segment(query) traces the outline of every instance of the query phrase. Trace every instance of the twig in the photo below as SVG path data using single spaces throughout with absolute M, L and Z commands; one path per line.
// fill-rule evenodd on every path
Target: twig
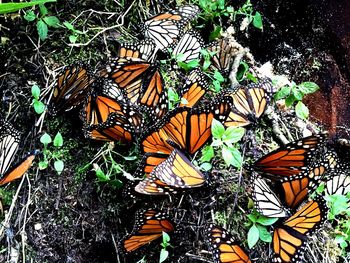
M 86 46 L 90 44 L 93 40 L 103 33 L 110 30 L 120 27 L 124 25 L 124 17 L 126 16 L 133 6 L 136 0 L 134 0 L 127 10 L 126 10 L 124 14 L 120 16 L 117 20 L 118 23 L 119 19 L 121 21 L 117 24 L 113 26 L 107 28 L 103 28 L 102 30 L 98 32 L 88 41 L 84 43 L 75 43 L 67 44 L 72 47 L 77 47 Z
M 117 258 L 117 262 L 120 263 L 119 254 L 118 246 L 116 242 L 113 234 L 111 232 L 112 241 L 116 251 Z
M 27 217 L 29 206 L 31 202 L 31 184 L 27 174 L 25 174 L 25 178 L 27 179 L 28 185 L 28 196 L 27 201 L 25 206 L 25 210 L 23 224 L 21 232 L 22 251 L 22 261 L 25 262 L 26 262 L 25 257 L 26 259 L 25 255 L 26 239 L 27 239 L 25 229 L 26 227 Z
M 5 218 L 3 222 L 1 223 L 0 234 L 0 239 L 2 239 L 6 228 L 9 228 L 9 223 L 13 213 L 13 211 L 17 201 L 19 193 L 22 187 L 25 177 L 22 177 L 21 181 L 13 198 L 12 201 L 9 211 L 6 215 L 5 213 Z

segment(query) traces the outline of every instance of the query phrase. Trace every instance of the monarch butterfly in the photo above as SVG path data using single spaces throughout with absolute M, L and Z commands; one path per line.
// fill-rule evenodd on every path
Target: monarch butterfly
M 290 143 L 271 152 L 261 158 L 255 162 L 254 167 L 255 170 L 263 173 L 267 176 L 269 176 L 273 179 L 280 179 L 281 176 L 290 176 L 298 174 L 307 168 L 307 166 L 311 163 L 312 159 L 312 154 L 322 146 L 325 141 L 326 135 L 324 134 L 320 134 L 318 135 L 312 135 Z
M 319 228 L 325 220 L 327 215 L 327 209 L 326 204 L 322 196 L 317 196 L 315 199 L 310 201 L 304 205 L 294 214 L 280 225 L 274 229 L 272 246 L 274 251 L 273 262 L 285 263 L 290 262 L 301 262 L 302 257 L 305 249 L 305 243 L 307 240 L 307 236 L 309 235 Z
M 203 174 L 195 168 L 188 158 L 180 151 L 175 148 L 168 158 L 155 167 L 148 177 L 143 180 L 135 187 L 135 191 L 143 194 L 156 195 L 160 195 L 167 194 L 170 192 L 176 193 L 176 188 L 189 188 L 198 187 L 204 184 L 206 180 Z
M 253 193 L 252 195 L 257 211 L 261 214 L 267 217 L 287 217 L 291 212 L 287 209 L 286 209 L 280 200 L 267 184 L 264 179 L 254 173 L 252 183 L 253 189 Z
M 62 73 L 58 77 L 56 86 L 54 87 L 52 101 L 55 105 L 55 111 L 68 111 L 72 109 L 81 104 L 87 94 L 90 90 L 92 84 L 94 80 L 91 76 L 90 69 L 86 65 L 82 63 L 77 63 L 79 64 L 69 66 L 64 69 Z
M 346 165 L 340 165 L 338 169 L 335 170 L 327 176 L 325 184 L 326 188 L 326 193 L 329 195 L 345 195 L 350 192 L 350 168 L 345 166 Z
M 156 45 L 152 39 L 146 39 L 133 43 L 122 43 L 119 48 L 117 53 L 117 57 L 122 58 L 139 58 L 148 61 L 151 59 L 155 52 Z
M 173 57 L 177 58 L 177 60 L 183 62 L 183 63 L 187 63 L 193 60 L 199 59 L 201 54 L 200 52 L 204 45 L 204 41 L 201 35 L 196 31 L 192 29 L 183 34 L 184 35 L 180 38 L 179 42 L 174 45 L 172 53 Z
M 189 154 L 193 154 L 199 150 L 209 139 L 211 135 L 211 124 L 214 117 L 218 119 L 223 119 L 221 112 L 217 112 L 213 107 L 213 105 L 207 105 L 209 106 L 198 108 L 189 108 L 185 107 L 181 108 L 176 108 L 163 117 L 159 122 L 149 128 L 141 140 L 141 147 L 143 152 L 146 156 L 141 165 L 145 165 L 141 169 L 146 173 L 166 159 L 170 155 L 174 148 L 173 145 Z
M 230 38 L 223 38 L 219 40 L 210 44 L 207 49 L 210 53 L 214 53 L 211 58 L 212 62 L 211 66 L 213 70 L 217 70 L 221 73 L 225 75 L 229 73 L 230 69 L 233 59 L 236 54 L 238 50 L 232 44 L 230 40 Z
M 19 144 L 20 140 L 20 134 L 10 123 L 4 122 L 2 127 L 0 130 L 0 173 L 1 177 L 0 182 L 0 186 L 10 182 L 23 176 L 30 167 L 38 151 L 33 152 L 16 164 L 11 166 L 13 160 L 18 149 Z
M 154 40 L 156 45 L 159 49 L 164 50 L 170 45 L 175 42 L 177 42 L 179 38 L 182 34 L 184 30 L 191 20 L 195 18 L 199 12 L 198 6 L 192 5 L 185 5 L 169 11 L 164 13 L 161 13 L 151 18 L 144 22 L 143 29 L 146 38 L 150 38 Z
M 270 82 L 267 80 L 265 80 L 256 84 L 252 84 L 247 87 L 242 87 L 235 91 L 231 93 L 225 95 L 231 100 L 231 111 L 225 122 L 225 126 L 233 126 L 237 127 L 246 126 L 255 123 L 263 114 L 271 98 L 271 91 L 272 87 Z
M 235 241 L 229 232 L 223 228 L 212 224 L 210 224 L 206 232 L 206 240 L 213 255 L 214 261 L 216 263 L 251 263 L 249 257 L 245 251 Z
M 131 104 L 143 106 L 151 113 L 153 117 L 160 118 L 167 112 L 167 93 L 164 87 L 164 83 L 163 78 L 158 69 L 158 66 L 153 63 L 137 58 L 128 57 L 126 58 L 118 58 L 111 61 L 104 70 L 100 70 L 100 76 L 111 79 L 118 85 L 116 86 L 110 86 L 105 95 L 113 97 L 115 92 L 114 87 L 121 90 L 125 93 Z
M 284 203 L 289 207 L 294 209 L 303 201 L 307 198 L 308 194 L 314 191 L 319 186 L 322 181 L 326 177 L 326 173 L 330 171 L 336 167 L 338 162 L 337 157 L 334 152 L 328 152 L 325 156 L 321 161 L 315 164 L 311 165 L 308 169 L 303 171 L 299 174 L 292 176 L 288 176 L 283 178 L 277 183 L 276 188 L 281 193 L 281 197 Z
M 131 234 L 126 237 L 122 242 L 122 246 L 126 253 L 130 253 L 143 246 L 153 241 L 162 236 L 162 233 L 165 232 L 169 233 L 174 231 L 174 226 L 173 224 L 164 213 L 162 213 L 155 209 L 149 209 L 145 211 L 139 211 L 136 215 L 135 225 L 133 230 Z
M 181 103 L 178 105 L 181 107 L 194 107 L 205 94 L 206 93 L 209 86 L 204 74 L 199 70 L 195 68 L 190 74 L 187 78 L 184 86 L 181 91 Z

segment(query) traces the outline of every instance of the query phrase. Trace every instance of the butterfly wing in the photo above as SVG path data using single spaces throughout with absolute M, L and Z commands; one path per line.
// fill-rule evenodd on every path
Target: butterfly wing
M 218 226 L 210 224 L 207 229 L 206 240 L 213 255 L 214 261 L 216 263 L 250 263 L 251 261 L 249 257 L 245 251 L 236 243 L 230 233 L 226 230 Z
M 214 70 L 217 70 L 223 74 L 228 76 L 233 59 L 238 50 L 234 47 L 229 38 L 223 38 L 209 45 L 207 49 L 210 53 L 214 53 L 211 58 L 212 63 L 210 67 Z
M 264 179 L 254 174 L 252 182 L 253 188 L 253 192 L 252 196 L 255 203 L 256 208 L 259 213 L 267 217 L 287 217 L 290 213 L 288 209 L 285 208 L 280 200 L 267 184 Z
M 173 186 L 168 185 L 157 178 L 154 172 L 155 171 L 152 171 L 149 176 L 145 178 L 141 181 L 135 186 L 135 191 L 141 194 L 150 195 L 166 195 L 172 193 L 176 194 L 176 190 Z
M 163 232 L 169 233 L 174 231 L 174 226 L 172 222 L 168 218 L 165 214 L 158 211 L 154 209 L 149 209 L 145 211 L 139 211 L 136 216 L 136 220 L 134 228 L 132 233 L 125 238 L 122 242 L 122 246 L 126 253 L 130 253 L 160 237 L 161 237 Z
M 164 50 L 172 44 L 178 40 L 184 29 L 188 24 L 191 20 L 195 18 L 199 12 L 199 8 L 194 5 L 186 5 L 164 13 L 161 13 L 145 21 L 143 30 L 146 38 L 154 39 L 156 45 L 159 49 Z
M 330 173 L 327 177 L 325 181 L 326 191 L 328 195 L 336 195 L 334 194 L 341 195 L 345 195 L 350 192 L 350 168 L 345 166 L 346 165 L 341 165 L 335 170 Z
M 4 175 L 1 179 L 0 182 L 0 186 L 13 181 L 17 179 L 22 177 L 27 171 L 31 166 L 35 158 L 35 156 L 37 153 L 37 151 L 34 151 L 21 160 L 21 161 L 10 168 Z
M 94 80 L 91 76 L 90 71 L 86 65 L 82 63 L 77 64 L 69 66 L 64 69 L 62 73 L 58 76 L 56 85 L 53 91 L 52 101 L 55 105 L 55 110 L 60 111 L 64 110 L 68 111 L 72 109 L 81 104 L 85 97 L 90 91 L 91 85 Z
M 328 171 L 337 167 L 338 159 L 334 152 L 330 152 L 325 155 L 323 160 L 311 166 L 306 170 L 298 174 L 293 176 L 289 176 L 282 178 L 275 188 L 280 189 L 281 197 L 284 202 L 284 204 L 290 208 L 294 209 L 309 196 L 309 193 L 312 193 L 318 187 Z
M 145 39 L 134 43 L 122 43 L 119 48 L 117 53 L 117 57 L 122 58 L 139 58 L 148 61 L 151 59 L 154 54 L 156 46 L 154 41 L 151 39 Z
M 184 86 L 181 91 L 181 102 L 178 107 L 193 107 L 198 104 L 198 103 L 208 90 L 209 84 L 206 79 L 204 74 L 199 70 L 195 68 L 190 74 L 187 78 Z M 185 101 L 186 103 L 182 102 Z
M 204 176 L 190 161 L 184 154 L 175 148 L 168 158 L 156 167 L 155 167 L 153 172 L 156 178 L 160 179 L 163 182 L 170 186 L 177 188 L 189 188 L 198 187 L 204 184 L 206 180 Z
M 3 176 L 6 172 L 10 166 L 14 158 L 19 146 L 20 140 L 20 133 L 9 123 L 4 121 L 3 125 L 0 130 L 0 175 Z
M 326 219 L 327 213 L 327 207 L 323 197 L 319 196 L 304 205 L 294 214 L 290 217 L 279 227 L 275 228 L 273 236 L 273 249 L 274 253 L 273 262 L 301 262 L 305 247 L 305 243 L 307 240 L 307 236 L 309 235 L 319 228 Z
M 192 29 L 183 34 L 182 36 L 176 45 L 171 49 L 173 49 L 172 53 L 173 57 L 179 58 L 177 59 L 183 63 L 187 63 L 193 60 L 198 60 L 200 57 L 201 53 L 201 49 L 202 49 L 204 45 L 204 41 L 202 37 L 199 33 L 199 32 Z
M 303 139 L 296 141 L 290 143 L 285 146 L 273 151 L 256 161 L 254 165 L 255 169 L 256 170 L 270 176 L 275 179 L 282 176 L 289 176 L 298 174 L 306 169 L 312 158 L 311 155 L 324 143 L 325 139 L 325 134 L 320 134 L 303 138 Z

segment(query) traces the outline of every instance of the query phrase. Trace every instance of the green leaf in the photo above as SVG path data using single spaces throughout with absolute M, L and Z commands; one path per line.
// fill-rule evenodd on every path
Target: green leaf
M 303 95 L 305 95 L 297 88 L 296 88 L 292 90 L 293 94 L 296 99 L 296 100 L 301 101 L 303 99 Z
M 223 9 L 225 8 L 225 0 L 217 0 L 217 4 L 218 8 L 222 10 Z
M 222 138 L 223 138 L 223 141 L 226 142 L 235 143 L 241 140 L 245 133 L 245 128 L 240 127 L 236 127 L 230 126 L 232 127 L 228 127 L 225 131 Z
M 285 86 L 283 87 L 274 95 L 274 99 L 277 100 L 279 100 L 287 97 L 287 95 L 288 97 L 291 91 L 291 87 L 289 86 Z
M 48 32 L 48 28 L 46 24 L 43 20 L 39 20 L 37 23 L 37 29 L 39 37 L 42 41 L 46 39 L 47 37 Z
M 39 5 L 40 13 L 42 16 L 46 16 L 48 13 L 48 11 L 44 4 L 41 4 Z
M 75 35 L 70 35 L 69 38 L 70 43 L 74 43 L 72 44 L 76 43 L 77 39 L 77 36 Z
M 48 166 L 48 162 L 46 161 L 40 161 L 38 165 L 40 170 L 43 170 L 47 168 Z
M 296 100 L 296 99 L 293 94 L 290 94 L 285 100 L 286 106 L 289 107 L 293 105 Z
M 52 142 L 52 140 L 49 134 L 46 133 L 44 134 L 40 137 L 40 142 L 45 145 L 47 145 Z
M 214 156 L 214 151 L 213 146 L 209 145 L 207 146 L 202 149 L 202 156 L 200 160 L 203 162 L 207 162 L 211 160 Z
M 304 82 L 298 85 L 298 86 L 302 93 L 303 92 L 304 94 L 308 94 L 316 92 L 319 88 L 319 87 L 316 83 L 312 82 Z
M 263 29 L 263 25 L 262 18 L 261 14 L 258 12 L 256 12 L 253 18 L 253 25 L 257 28 L 261 30 Z
M 221 86 L 219 81 L 218 80 L 214 80 L 213 83 L 214 87 L 216 92 L 219 92 L 221 90 Z
M 215 39 L 219 37 L 221 32 L 222 28 L 221 26 L 216 26 L 216 24 L 214 30 L 210 33 L 209 38 L 210 41 Z
M 40 96 L 40 89 L 38 85 L 34 84 L 31 89 L 32 96 L 36 99 L 38 100 Z
M 61 174 L 64 168 L 64 164 L 63 161 L 59 160 L 56 160 L 54 163 L 54 167 L 56 171 L 58 174 L 59 175 Z
M 100 182 L 105 182 L 110 180 L 111 179 L 107 176 L 106 175 L 103 171 L 102 169 L 96 169 L 95 172 L 97 177 Z
M 63 138 L 60 132 L 57 132 L 57 133 L 54 139 L 53 145 L 56 147 L 61 147 L 63 144 Z
M 253 214 L 248 214 L 247 216 L 250 220 L 251 221 L 254 223 L 257 221 L 257 217 Z
M 162 241 L 165 246 L 168 246 L 169 240 L 170 242 L 170 237 L 167 233 L 163 231 L 162 234 L 162 240 L 164 241 Z
M 26 12 L 25 11 L 24 19 L 30 22 L 35 20 L 36 18 L 36 17 L 35 13 L 31 10 L 30 10 Z M 0 5 L 1 7 L 1 3 Z
M 43 113 L 45 110 L 45 104 L 42 102 L 35 99 L 34 100 L 33 106 L 36 113 L 39 114 Z
M 272 241 L 272 237 L 271 235 L 266 228 L 266 227 L 259 225 L 257 225 L 257 227 L 259 231 L 259 238 L 263 241 L 269 243 Z
M 240 152 L 235 148 L 229 148 L 225 146 L 224 146 L 222 150 L 222 156 L 227 166 L 231 165 L 237 168 L 240 168 L 242 164 L 242 157 Z
M 56 16 L 46 16 L 48 17 L 44 17 L 43 19 L 47 25 L 55 28 L 58 28 L 59 26 L 60 21 L 59 20 Z
M 214 76 L 214 79 L 220 82 L 224 82 L 225 79 L 224 78 L 221 73 L 217 70 L 214 72 L 213 78 Z
M 255 224 L 254 223 L 250 229 L 249 229 L 248 233 L 248 237 L 247 239 L 249 248 L 251 249 L 258 241 L 259 239 L 259 230 Z
M 225 133 L 225 129 L 223 125 L 220 121 L 218 121 L 215 119 L 213 119 L 211 127 L 211 131 L 214 138 L 221 139 L 224 133 Z
M 160 253 L 159 263 L 161 263 L 165 261 L 168 257 L 169 256 L 169 252 L 167 250 L 163 249 L 162 249 Z
M 212 169 L 212 165 L 208 162 L 205 162 L 201 164 L 200 167 L 202 170 L 206 171 L 210 171 Z
M 278 219 L 279 218 L 271 218 L 263 216 L 259 216 L 257 220 L 258 223 L 262 225 L 267 226 L 274 224 Z
M 69 22 L 65 21 L 64 23 L 63 21 L 63 25 L 68 29 L 73 31 L 74 30 L 74 26 Z
M 42 3 L 55 2 L 57 1 L 55 0 L 38 0 L 40 1 L 31 2 L 13 3 L 1 3 L 0 6 L 0 14 L 5 14 L 15 12 L 19 10 L 27 7 L 31 7 Z
M 299 101 L 296 106 L 295 108 L 297 117 L 301 119 L 307 119 L 309 115 L 309 111 L 307 107 L 300 101 Z
M 210 67 L 211 64 L 211 61 L 209 60 L 205 60 L 203 64 L 203 68 L 204 72 L 206 70 Z
M 243 80 L 244 77 L 246 73 L 249 69 L 249 65 L 246 62 L 242 61 L 241 61 L 239 66 L 238 69 L 236 76 L 237 80 L 239 81 Z

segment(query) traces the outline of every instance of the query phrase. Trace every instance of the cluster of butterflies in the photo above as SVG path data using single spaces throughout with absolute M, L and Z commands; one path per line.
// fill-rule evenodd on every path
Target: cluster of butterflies
M 52 101 L 56 112 L 69 111 L 83 104 L 80 116 L 84 124 L 84 133 L 87 138 L 103 141 L 120 141 L 125 143 L 138 142 L 143 155 L 135 176 L 143 179 L 133 187 L 137 193 L 149 195 L 164 195 L 174 193 L 181 190 L 199 187 L 206 183 L 206 177 L 191 162 L 191 157 L 211 139 L 211 124 L 214 118 L 220 121 L 227 127 L 245 127 L 256 123 L 264 113 L 272 97 L 272 86 L 269 80 L 263 80 L 257 83 L 231 90 L 224 90 L 219 94 L 211 96 L 206 74 L 198 69 L 193 70 L 187 75 L 183 86 L 180 90 L 181 100 L 173 110 L 168 111 L 168 97 L 161 71 L 155 57 L 158 50 L 166 52 L 170 50 L 173 56 L 180 56 L 183 63 L 199 58 L 204 44 L 200 34 L 190 27 L 190 23 L 199 14 L 199 7 L 192 5 L 186 5 L 157 15 L 145 21 L 143 27 L 145 39 L 133 44 L 121 44 L 116 57 L 112 59 L 101 69 L 94 73 L 87 65 L 80 63 L 64 69 L 57 79 L 57 84 L 53 90 Z M 324 221 L 326 214 L 326 207 L 321 196 L 307 202 L 309 194 L 315 190 L 321 181 L 325 182 L 328 194 L 349 192 L 349 168 L 338 165 L 336 157 L 331 153 L 323 153 L 325 135 L 316 135 L 294 142 L 272 152 L 253 164 L 252 179 L 253 198 L 258 211 L 265 216 L 287 218 L 275 228 L 273 242 L 274 262 L 300 262 L 308 235 L 316 230 Z M 153 208 L 137 213 L 134 230 L 121 242 L 125 252 L 131 252 L 160 237 L 163 232 L 172 232 L 176 228 L 167 215 Z M 210 225 L 207 229 L 206 238 L 214 257 L 215 262 L 250 262 L 248 255 L 233 239 L 227 231 L 218 226 Z M 5 124 L 0 130 L 0 170 L 3 180 L 17 176 L 32 162 L 34 154 L 30 155 L 19 166 L 8 169 L 18 148 L 19 136 L 12 126 Z M 228 38 L 222 38 L 206 47 L 213 54 L 211 68 L 228 75 L 235 51 Z M 322 161 L 314 162 L 312 156 L 317 153 L 322 157 Z M 273 192 L 270 187 L 273 183 Z
M 269 153 L 255 162 L 251 169 L 251 181 L 252 195 L 257 211 L 267 217 L 281 218 L 274 227 L 272 246 L 273 251 L 272 262 L 303 262 L 303 255 L 308 237 L 320 227 L 326 219 L 328 210 L 323 194 L 318 194 L 312 199 L 308 198 L 323 182 L 325 186 L 325 194 L 330 195 L 338 194 L 344 195 L 350 192 L 350 168 L 340 163 L 335 153 L 330 151 L 326 152 L 325 144 L 326 134 L 308 136 Z M 134 230 L 122 242 L 123 249 L 127 252 L 131 252 L 148 243 L 162 236 L 162 232 L 171 232 L 175 229 L 174 224 L 165 214 L 153 209 L 138 213 Z M 233 262 L 247 263 L 251 261 L 247 252 L 238 244 L 227 230 L 213 223 L 204 227 L 206 241 L 213 255 L 214 263 Z M 269 184 L 274 186 L 272 191 Z

